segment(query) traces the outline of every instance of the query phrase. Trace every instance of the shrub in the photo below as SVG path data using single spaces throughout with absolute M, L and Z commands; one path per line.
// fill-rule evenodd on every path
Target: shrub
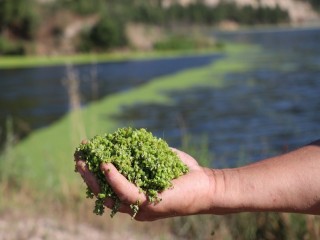
M 86 15 L 95 13 L 99 12 L 100 8 L 102 5 L 102 0 L 89 0 L 91 1 L 85 0 L 57 0 L 55 3 L 56 6 L 58 6 L 58 8 L 65 8 L 69 9 L 74 12 L 81 15 Z
M 105 50 L 110 49 L 116 47 L 124 46 L 127 41 L 125 34 L 124 28 L 124 24 L 120 21 L 115 18 L 108 17 L 104 15 L 91 29 L 87 29 L 83 31 L 80 35 L 80 43 L 78 46 L 78 50 L 86 52 L 93 50 Z
M 17 42 L 13 42 L 5 38 L 0 36 L 0 55 L 21 55 L 25 54 L 25 50 L 22 43 Z
M 34 10 L 36 5 L 34 1 L 32 0 L 27 1 L 23 0 L 2 0 L 0 3 L 0 31 L 4 29 L 8 29 L 11 33 L 18 37 L 23 39 L 30 40 L 34 38 L 35 36 L 38 19 L 38 15 Z
M 154 45 L 154 49 L 159 50 L 181 50 L 192 49 L 196 48 L 196 43 L 190 38 L 182 36 L 176 35 L 178 36 L 172 36 L 165 40 L 157 42 Z

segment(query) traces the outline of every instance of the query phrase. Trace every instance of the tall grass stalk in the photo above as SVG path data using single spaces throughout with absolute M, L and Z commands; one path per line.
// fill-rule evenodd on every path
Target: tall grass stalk
M 86 138 L 86 131 L 84 126 L 82 114 L 81 109 L 81 100 L 79 82 L 78 71 L 77 73 L 76 69 L 69 63 L 66 64 L 66 69 L 67 77 L 64 82 L 66 86 L 68 92 L 69 100 L 69 108 L 72 113 L 71 120 L 71 133 L 70 131 L 72 142 L 75 146 L 79 141 L 79 138 L 82 139 Z
M 90 83 L 91 89 L 91 97 L 93 101 L 94 101 L 98 100 L 99 96 L 99 90 L 98 92 L 99 86 L 97 76 L 97 68 L 96 64 L 92 64 L 91 67 L 90 76 L 90 80 L 89 80 L 91 84 Z M 91 126 L 96 126 L 94 125 L 98 122 L 97 120 L 97 116 L 96 114 L 92 114 L 90 117 L 90 124 Z M 96 135 L 96 130 L 94 127 L 92 128 L 91 129 L 89 133 L 91 137 L 92 136 Z
M 17 168 L 16 163 L 13 156 L 13 148 L 16 142 L 16 138 L 14 134 L 13 125 L 13 121 L 11 117 L 6 118 L 6 131 L 7 133 L 5 142 L 2 154 L 0 157 L 0 177 L 2 193 L 6 189 L 10 187 L 17 187 L 20 185 L 19 176 L 20 176 L 19 171 L 21 171 Z
M 214 163 L 214 154 L 210 151 L 209 144 L 208 136 L 207 135 L 197 136 L 193 136 L 187 133 L 183 135 L 181 149 L 186 152 L 190 155 L 192 156 L 198 161 L 199 165 L 206 167 L 213 167 Z

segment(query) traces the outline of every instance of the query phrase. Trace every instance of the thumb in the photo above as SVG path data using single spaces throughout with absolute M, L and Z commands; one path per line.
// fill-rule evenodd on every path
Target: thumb
M 130 204 L 136 203 L 138 201 L 141 203 L 146 201 L 146 196 L 139 189 L 139 188 L 132 183 L 127 180 L 116 168 L 112 163 L 103 163 L 99 166 L 105 176 L 106 180 L 111 187 L 115 193 L 119 198 L 121 202 L 125 203 Z

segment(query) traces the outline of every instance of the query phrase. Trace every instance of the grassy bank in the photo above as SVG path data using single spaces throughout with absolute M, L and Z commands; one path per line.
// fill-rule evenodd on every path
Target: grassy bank
M 141 51 L 120 51 L 97 54 L 80 54 L 61 56 L 0 56 L 0 69 L 24 68 L 31 67 L 52 66 L 70 64 L 76 65 L 77 64 L 87 64 L 105 62 L 123 61 L 143 59 L 160 58 L 183 56 L 194 55 L 198 55 L 211 54 L 223 51 L 223 47 L 211 47 L 213 48 L 186 50 L 178 50 L 156 51 L 149 51 L 145 52 Z

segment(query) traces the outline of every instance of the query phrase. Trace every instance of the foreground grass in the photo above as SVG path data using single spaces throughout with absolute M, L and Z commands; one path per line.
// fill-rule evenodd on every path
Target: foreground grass
M 229 48 L 225 49 L 226 57 L 208 66 L 182 72 L 169 76 L 158 78 L 137 88 L 109 96 L 84 108 L 73 111 L 51 126 L 37 131 L 16 146 L 9 145 L 0 158 L 0 174 L 1 180 L 0 189 L 3 194 L 0 200 L 0 215 L 17 211 L 21 213 L 27 211 L 25 214 L 54 215 L 65 224 L 76 219 L 80 219 L 98 227 L 106 234 L 119 231 L 128 231 L 128 236 L 132 234 L 131 239 L 135 239 L 134 234 L 148 236 L 149 240 L 153 236 L 158 236 L 158 239 L 316 239 L 320 237 L 319 219 L 312 216 L 264 213 L 231 215 L 226 217 L 212 216 L 196 216 L 164 220 L 154 223 L 136 223 L 121 215 L 113 219 L 97 217 L 93 215 L 91 211 L 93 202 L 84 200 L 85 187 L 77 174 L 73 173 L 74 165 L 72 160 L 74 149 L 83 138 L 89 138 L 96 134 L 113 131 L 120 126 L 112 116 L 120 114 L 122 107 L 140 103 L 146 103 L 173 104 L 172 99 L 167 95 L 168 91 L 182 91 L 198 86 L 203 86 L 217 88 L 223 86 L 225 74 L 246 71 L 251 68 L 243 57 L 250 58 L 250 51 L 258 51 L 244 46 Z M 188 145 L 183 147 L 188 150 Z

